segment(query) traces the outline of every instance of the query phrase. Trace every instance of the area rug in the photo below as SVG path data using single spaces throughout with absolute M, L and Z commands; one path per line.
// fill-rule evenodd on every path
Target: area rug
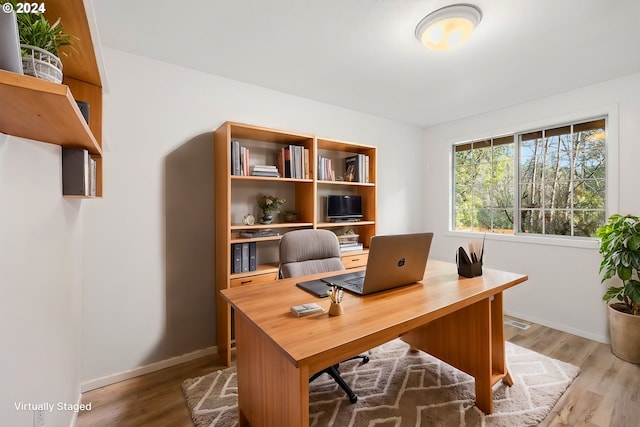
M 507 363 L 515 384 L 510 388 L 500 382 L 494 388 L 494 413 L 486 416 L 474 406 L 475 390 L 472 377 L 423 352 L 411 352 L 407 344 L 399 340 L 395 340 L 369 351 L 370 363 L 364 364 L 354 360 L 340 364 L 341 374 L 358 395 L 358 402 L 352 405 L 333 380 L 325 374 L 310 384 L 310 426 L 354 426 L 398 427 L 411 426 L 501 426 L 509 427 L 538 425 L 548 415 L 557 401 L 578 374 L 579 368 L 507 342 L 506 347 Z M 202 377 L 186 380 L 182 386 L 195 426 L 225 427 L 237 425 L 237 395 L 236 372 L 233 367 L 211 373 Z

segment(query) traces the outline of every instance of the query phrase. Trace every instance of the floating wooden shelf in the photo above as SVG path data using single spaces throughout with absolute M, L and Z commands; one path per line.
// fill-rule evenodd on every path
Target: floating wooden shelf
M 45 16 L 51 23 L 60 18 L 65 31 L 77 37 L 72 50 L 65 46 L 60 51 L 64 76 L 63 85 L 2 70 L 0 72 L 0 133 L 66 147 L 87 149 L 97 164 L 97 196 L 102 197 L 102 86 L 86 12 L 83 0 L 47 0 Z M 88 102 L 90 109 L 90 120 L 88 125 L 77 106 L 76 100 Z
M 102 149 L 81 114 L 68 86 L 47 81 L 6 71 L 0 69 L 0 97 L 3 101 L 0 105 L 0 132 L 10 135 L 68 147 L 85 148 L 92 154 L 102 155 Z

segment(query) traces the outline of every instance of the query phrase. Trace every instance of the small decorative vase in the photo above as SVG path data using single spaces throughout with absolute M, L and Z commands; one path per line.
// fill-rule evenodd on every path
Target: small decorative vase
M 265 224 L 270 224 L 272 221 L 273 220 L 273 216 L 271 212 L 263 211 L 263 214 L 260 220 L 260 223 Z

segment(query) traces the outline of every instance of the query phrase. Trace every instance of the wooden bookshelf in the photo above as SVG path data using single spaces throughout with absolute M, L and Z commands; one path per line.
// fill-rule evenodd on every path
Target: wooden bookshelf
M 102 86 L 83 0 L 48 0 L 45 15 L 52 23 L 60 17 L 65 31 L 78 37 L 73 50 L 62 48 L 60 54 L 63 65 L 64 80 L 62 85 L 40 79 L 0 70 L 0 97 L 3 101 L 0 105 L 0 133 L 58 145 L 65 147 L 87 149 L 97 163 L 97 197 L 102 196 Z M 76 99 L 90 103 L 90 123 L 86 123 L 77 105 Z
M 366 264 L 368 253 L 367 249 L 370 239 L 376 233 L 376 147 L 319 138 L 312 135 L 306 135 L 238 123 L 225 122 L 214 133 L 214 184 L 216 211 L 215 227 L 216 231 L 216 287 L 218 292 L 231 287 L 250 285 L 275 280 L 278 273 L 277 247 L 282 234 L 292 230 L 322 228 L 339 233 L 347 228 L 356 230 L 365 249 L 361 251 L 345 252 L 342 257 L 346 268 L 355 268 Z M 233 175 L 231 141 L 237 141 L 250 150 L 249 164 L 271 164 L 276 165 L 280 149 L 289 145 L 303 146 L 309 153 L 308 178 L 265 177 Z M 344 158 L 352 155 L 363 154 L 369 156 L 369 182 L 321 181 L 317 179 L 318 151 L 335 160 L 338 174 L 344 174 Z M 346 223 L 327 222 L 323 211 L 326 207 L 326 194 L 360 194 L 363 198 L 363 209 L 365 216 L 362 221 Z M 285 197 L 287 201 L 281 209 L 294 209 L 298 212 L 296 222 L 282 222 L 277 215 L 271 224 L 260 224 L 257 198 L 263 194 Z M 221 358 L 228 366 L 231 362 L 231 350 L 232 332 L 231 311 L 227 303 L 217 296 L 217 347 Z M 232 243 L 256 242 L 257 248 L 257 263 L 255 272 L 231 273 Z M 255 231 L 269 229 L 279 234 L 273 236 L 248 238 L 238 236 L 243 230 Z M 245 213 L 252 213 L 256 219 L 255 225 L 245 225 L 240 221 Z

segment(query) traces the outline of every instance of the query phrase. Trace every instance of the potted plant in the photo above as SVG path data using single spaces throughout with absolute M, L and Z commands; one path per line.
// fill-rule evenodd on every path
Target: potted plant
M 42 13 L 20 13 L 16 14 L 22 54 L 23 70 L 25 74 L 58 83 L 62 83 L 62 63 L 58 55 L 58 48 L 62 46 L 68 46 L 78 38 L 65 32 L 59 18 L 52 25 Z M 12 3 L 16 10 L 16 0 L 8 0 L 1 3 Z
M 285 222 L 292 222 L 296 221 L 298 212 L 292 209 L 287 209 L 282 212 L 283 214 L 283 218 Z
M 258 205 L 263 213 L 259 221 L 263 224 L 270 224 L 273 219 L 273 213 L 278 212 L 279 208 L 287 201 L 284 199 L 280 199 L 274 196 L 268 195 L 263 195 L 258 198 Z
M 612 351 L 615 355 L 624 360 L 634 363 L 640 363 L 640 279 L 639 275 L 640 265 L 640 220 L 637 216 L 614 214 L 608 219 L 607 223 L 597 229 L 596 234 L 601 240 L 599 252 L 603 257 L 599 270 L 602 275 L 602 282 L 615 277 L 621 279 L 621 284 L 609 287 L 603 296 L 603 300 L 608 302 L 609 321 Z

